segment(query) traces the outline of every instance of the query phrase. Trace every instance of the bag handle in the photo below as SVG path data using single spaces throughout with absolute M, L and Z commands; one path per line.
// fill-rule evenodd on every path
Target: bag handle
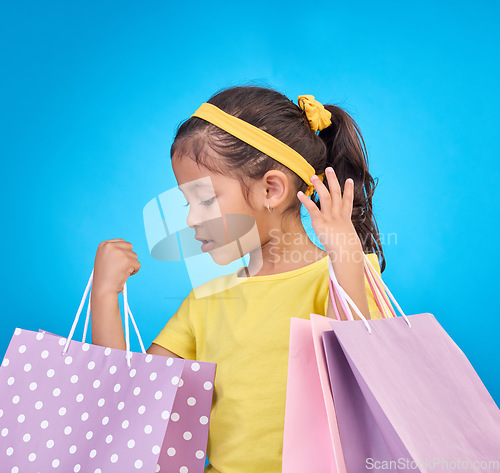
M 131 369 L 130 359 L 132 355 L 130 349 L 129 323 L 128 316 L 130 316 L 141 347 L 142 353 L 146 353 L 141 337 L 128 303 L 126 282 L 123 287 L 123 303 L 125 315 L 125 329 L 126 351 L 127 366 Z M 62 353 L 63 356 L 65 356 L 77 325 L 86 299 L 93 281 L 93 277 L 94 269 L 91 274 L 83 295 L 69 335 Z M 91 296 L 90 294 L 87 308 L 87 312 L 84 329 L 82 340 L 82 343 L 85 343 L 90 314 L 90 308 Z
M 349 320 L 354 320 L 351 312 L 347 305 L 347 301 L 350 304 L 360 318 L 364 323 L 367 328 L 369 333 L 371 334 L 371 328 L 368 323 L 365 317 L 350 297 L 339 284 L 333 269 L 333 267 L 330 256 L 328 258 L 329 265 L 330 285 L 330 289 L 333 284 L 342 307 L 347 316 Z M 332 304 L 335 310 L 336 314 L 338 320 L 341 320 L 336 307 L 335 301 L 332 296 Z
M 411 324 L 409 320 L 405 314 L 395 298 L 381 277 L 376 271 L 370 261 L 365 257 L 366 261 L 369 266 L 372 270 L 372 272 L 375 277 L 375 283 L 380 292 L 384 293 L 383 292 L 382 286 L 386 291 L 395 305 L 398 310 L 402 315 L 405 319 L 411 329 Z
M 335 275 L 330 256 L 329 259 L 330 290 L 332 290 L 332 285 L 336 292 L 343 309 L 349 320 L 353 320 L 352 315 L 349 309 L 346 312 L 345 308 L 348 301 L 363 322 L 367 328 L 369 333 L 371 334 L 371 328 L 368 322 L 359 309 L 342 287 L 340 285 Z M 380 283 L 382 284 L 410 328 L 412 328 L 411 323 L 382 279 L 378 274 L 364 252 L 364 264 L 371 268 L 372 272 L 377 278 L 373 281 L 377 288 L 382 294 L 382 290 L 380 287 Z M 333 296 L 332 299 L 332 304 L 334 307 L 338 321 L 341 320 Z
M 364 260 L 364 270 L 373 295 L 377 305 L 383 317 L 396 317 L 392 308 L 385 295 L 385 305 L 380 300 L 384 294 L 380 294 L 371 274 L 369 267 Z M 350 310 L 348 306 L 343 308 L 345 313 L 346 313 L 348 320 L 354 320 Z M 336 304 L 333 304 L 337 320 L 341 321 L 341 318 Z M 331 278 L 329 278 L 330 292 L 333 295 L 335 291 L 332 282 Z M 392 315 L 390 311 L 390 310 L 392 310 Z
M 380 290 L 374 279 L 371 269 L 367 262 L 368 258 L 366 257 L 364 261 L 364 271 L 377 306 L 383 317 L 387 318 L 392 317 L 396 317 L 394 310 L 387 297 L 384 291 Z
M 329 276 L 329 286 L 330 296 L 337 320 L 341 321 L 341 319 L 337 306 L 337 304 L 335 304 L 334 295 L 337 291 L 336 288 L 334 289 L 331 276 Z M 342 307 L 349 321 L 350 320 L 354 320 L 352 314 L 348 305 L 344 306 L 343 303 L 343 299 L 339 297 L 339 299 L 341 302 Z

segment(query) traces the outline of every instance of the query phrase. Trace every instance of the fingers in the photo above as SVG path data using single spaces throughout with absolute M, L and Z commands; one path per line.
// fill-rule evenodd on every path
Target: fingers
M 347 217 L 351 218 L 352 214 L 354 194 L 354 181 L 350 178 L 345 181 L 344 190 L 342 202 L 342 210 Z
M 311 177 L 311 181 L 317 192 L 320 200 L 321 212 L 310 198 L 306 197 L 304 193 L 300 192 L 296 195 L 312 217 L 314 213 L 322 213 L 331 214 L 340 212 L 351 219 L 352 214 L 354 194 L 354 181 L 350 178 L 345 181 L 343 194 L 338 180 L 332 167 L 327 167 L 325 173 L 328 184 L 328 190 L 322 181 L 315 175 Z
M 140 262 L 136 260 L 132 260 L 131 263 L 130 273 L 129 276 L 131 276 L 135 274 L 139 271 L 141 266 Z
M 318 216 L 321 212 L 315 203 L 307 196 L 301 191 L 297 192 L 297 196 L 300 201 L 304 206 L 309 213 L 309 214 L 313 219 L 317 214 Z
M 332 209 L 332 198 L 328 190 L 323 182 L 315 175 L 311 177 L 311 181 L 314 186 L 319 197 L 320 201 L 321 210 L 329 214 L 331 213 Z
M 119 238 L 117 239 L 113 239 L 102 241 L 99 243 L 98 247 L 102 247 L 108 244 L 113 243 L 113 245 L 120 247 L 132 249 L 133 246 L 132 243 L 126 241 L 123 239 Z
M 325 174 L 327 178 L 329 188 L 331 196 L 333 210 L 338 210 L 341 206 L 342 198 L 340 185 L 337 178 L 335 173 L 333 167 L 327 167 L 325 170 Z
M 124 240 L 125 239 L 111 239 L 113 240 L 108 240 L 108 242 L 113 242 L 114 244 L 124 248 L 128 248 L 132 249 L 133 245 L 129 242 Z

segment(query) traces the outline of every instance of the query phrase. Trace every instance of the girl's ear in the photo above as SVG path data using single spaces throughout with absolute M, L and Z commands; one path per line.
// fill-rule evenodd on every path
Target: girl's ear
M 267 208 L 268 204 L 272 208 L 276 208 L 285 201 L 290 190 L 291 184 L 290 180 L 284 172 L 277 170 L 269 170 L 262 178 L 260 182 L 260 189 L 257 195 L 263 195 L 263 200 L 262 205 Z

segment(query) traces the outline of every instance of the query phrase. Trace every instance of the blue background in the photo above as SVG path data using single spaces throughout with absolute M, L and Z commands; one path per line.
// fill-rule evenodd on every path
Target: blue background
M 398 234 L 384 246 L 388 266 L 382 276 L 407 314 L 431 312 L 462 349 L 499 405 L 500 401 L 498 330 L 499 309 L 496 253 L 500 180 L 498 158 L 499 60 L 498 2 L 423 2 L 410 6 L 395 2 L 318 2 L 299 7 L 287 2 L 215 3 L 171 2 L 15 2 L 0 4 L 1 114 L 1 246 L 2 250 L 0 340 L 0 356 L 5 352 L 15 327 L 33 330 L 43 329 L 67 336 L 93 265 L 97 245 L 104 240 L 120 237 L 132 243 L 143 267 L 129 281 L 129 300 L 147 348 L 191 289 L 184 262 L 160 262 L 149 256 L 141 212 L 148 201 L 175 184 L 168 153 L 176 126 L 221 87 L 247 84 L 270 85 L 295 100 L 298 94 L 314 94 L 320 101 L 340 104 L 357 120 L 367 144 L 371 174 L 381 180 L 374 196 L 374 209 L 381 235 Z M 132 337 L 132 348 L 138 352 L 140 344 Z M 82 320 L 75 337 L 82 338 Z

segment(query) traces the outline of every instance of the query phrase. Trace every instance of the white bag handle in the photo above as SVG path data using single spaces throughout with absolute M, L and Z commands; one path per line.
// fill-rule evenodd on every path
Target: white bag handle
M 347 302 L 349 303 L 364 323 L 367 328 L 369 333 L 371 334 L 371 328 L 368 323 L 367 320 L 356 305 L 345 291 L 339 284 L 333 269 L 333 267 L 330 256 L 328 257 L 329 267 L 329 273 L 332 283 L 336 290 L 340 301 L 348 318 L 352 318 Z M 335 301 L 332 296 L 332 303 L 334 306 Z
M 129 368 L 131 368 L 130 359 L 132 355 L 130 349 L 129 325 L 128 316 L 130 315 L 133 324 L 141 347 L 142 353 L 146 353 L 141 337 L 128 303 L 126 283 L 125 282 L 123 289 L 123 303 L 125 315 L 125 328 L 126 354 L 127 364 Z M 86 287 L 81 301 L 74 321 L 69 335 L 62 353 L 63 357 L 67 352 L 68 348 L 79 320 L 83 307 L 93 281 L 93 274 L 94 270 L 93 269 Z M 82 340 L 82 343 L 86 343 L 85 342 L 90 314 L 90 301 L 91 297 L 90 294 L 87 308 L 87 312 L 84 329 Z
M 348 314 L 346 313 L 347 317 L 352 316 L 348 307 L 347 302 L 350 304 L 367 328 L 369 333 L 371 334 L 371 328 L 367 320 L 350 297 L 340 285 L 335 275 L 330 257 L 328 257 L 329 265 L 329 273 L 331 281 L 337 292 L 337 294 L 345 312 L 347 307 Z M 377 277 L 379 283 L 381 282 L 398 309 L 401 313 L 408 325 L 411 329 L 411 324 L 408 318 L 404 313 L 392 294 L 381 278 L 375 270 L 365 254 L 364 256 L 365 260 L 373 270 Z M 331 304 L 335 304 L 334 298 Z

